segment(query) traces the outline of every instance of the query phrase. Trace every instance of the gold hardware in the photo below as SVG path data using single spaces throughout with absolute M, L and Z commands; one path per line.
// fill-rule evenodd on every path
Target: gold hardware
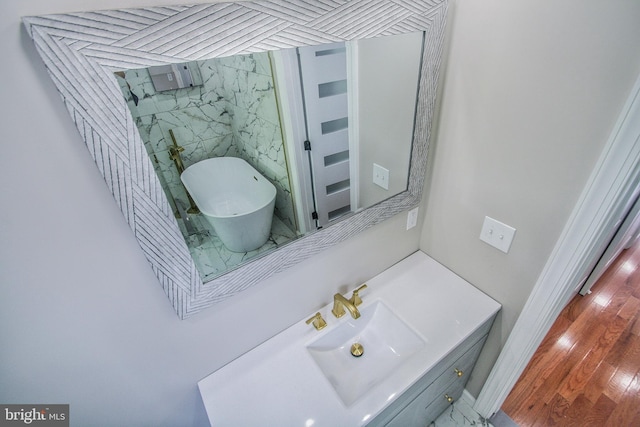
M 172 140 L 173 146 L 169 148 L 169 156 L 171 160 L 173 160 L 178 171 L 178 175 L 181 175 L 185 170 L 183 162 L 180 153 L 184 151 L 184 147 L 178 145 L 172 129 L 169 129 L 168 131 Z M 187 211 L 187 213 L 192 214 L 196 214 L 200 213 L 200 211 L 185 186 L 185 191 L 191 207 Z
M 359 292 L 367 288 L 367 284 L 363 284 L 358 288 L 353 291 L 352 296 L 349 300 L 356 307 L 362 304 L 362 300 L 359 295 Z
M 363 355 L 364 351 L 364 350 L 363 346 L 359 343 L 354 343 L 351 347 L 350 352 L 351 350 L 351 354 L 355 357 L 359 357 Z
M 456 368 L 454 368 L 454 372 L 456 373 L 458 377 L 462 377 L 464 373 L 460 370 Z
M 322 317 L 321 313 L 317 312 L 314 316 L 307 320 L 306 319 L 306 324 L 308 324 L 312 323 L 316 330 L 320 330 L 327 326 L 326 322 Z
M 174 161 L 180 175 L 185 169 L 181 158 L 180 153 L 184 151 L 184 148 L 178 145 L 172 129 L 169 129 L 169 133 L 173 143 L 173 146 L 169 148 L 170 155 L 170 159 Z
M 368 287 L 365 283 L 358 288 L 353 291 L 351 298 L 347 300 L 344 296 L 338 293 L 334 294 L 334 305 L 332 311 L 333 314 L 338 318 L 342 317 L 345 313 L 345 306 L 349 311 L 352 317 L 356 319 L 360 317 L 360 313 L 356 306 L 362 305 L 362 300 L 359 296 L 359 292 Z
M 353 318 L 356 319 L 360 317 L 360 312 L 352 302 L 337 292 L 334 296 L 334 304 L 332 312 L 336 318 L 342 317 L 345 313 L 345 306 Z
M 444 395 L 446 396 L 444 396 L 447 401 L 447 402 L 452 403 L 453 403 L 454 400 L 455 399 L 447 394 Z

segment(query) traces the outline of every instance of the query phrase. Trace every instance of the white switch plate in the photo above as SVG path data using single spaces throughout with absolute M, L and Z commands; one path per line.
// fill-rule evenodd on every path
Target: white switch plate
M 389 189 L 389 170 L 375 163 L 373 165 L 373 183 L 387 190 Z
M 516 229 L 487 216 L 486 215 L 480 235 L 481 240 L 498 249 L 505 253 L 508 253 L 516 231 Z
M 416 207 L 408 212 L 407 221 L 407 227 L 406 229 L 408 230 L 416 226 L 418 217 L 419 207 Z

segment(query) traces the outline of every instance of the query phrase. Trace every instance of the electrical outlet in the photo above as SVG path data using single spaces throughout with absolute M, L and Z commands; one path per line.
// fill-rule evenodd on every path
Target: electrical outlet
M 416 207 L 408 212 L 406 229 L 408 230 L 416 226 L 418 217 L 419 207 Z
M 515 234 L 516 229 L 487 216 L 486 215 L 480 235 L 480 239 L 486 243 L 500 250 L 505 253 L 508 253 Z
M 373 183 L 387 190 L 389 189 L 389 170 L 375 163 L 373 165 Z

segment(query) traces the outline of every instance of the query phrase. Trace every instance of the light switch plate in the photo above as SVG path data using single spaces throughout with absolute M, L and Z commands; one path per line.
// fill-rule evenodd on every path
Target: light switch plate
M 505 253 L 508 253 L 516 231 L 516 229 L 487 216 L 486 215 L 480 235 L 480 239 L 486 243 L 500 250 Z
M 389 170 L 375 163 L 373 165 L 373 183 L 387 190 L 389 189 Z

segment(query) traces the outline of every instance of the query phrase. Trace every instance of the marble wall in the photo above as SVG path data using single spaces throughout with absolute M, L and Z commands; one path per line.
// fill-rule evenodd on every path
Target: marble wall
M 169 147 L 173 144 L 168 130 L 173 131 L 178 144 L 185 149 L 181 154 L 185 167 L 207 158 L 223 156 L 241 157 L 247 161 L 277 187 L 275 215 L 293 230 L 297 230 L 283 140 L 279 119 L 270 63 L 267 52 L 207 60 L 192 64 L 191 70 L 204 82 L 201 86 L 160 92 L 156 92 L 147 69 L 128 70 L 118 76 L 118 80 L 146 147 L 152 159 L 170 202 L 174 207 L 177 200 L 185 209 L 190 205 L 175 165 L 169 156 Z

